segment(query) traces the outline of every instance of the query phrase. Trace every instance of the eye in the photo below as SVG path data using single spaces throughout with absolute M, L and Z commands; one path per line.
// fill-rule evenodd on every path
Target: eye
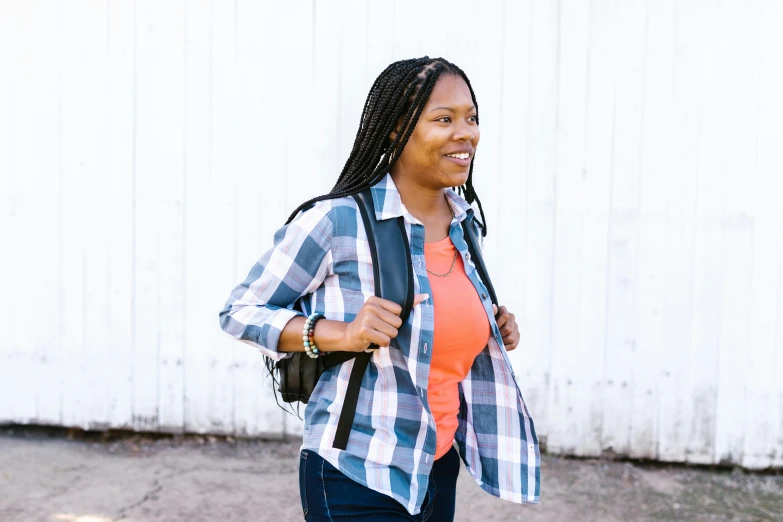
M 451 118 L 448 116 L 444 116 L 439 118 L 438 118 L 435 120 L 441 122 L 445 123 L 449 123 L 451 122 Z
M 470 121 L 477 122 L 477 114 L 476 116 L 475 114 L 470 117 L 469 118 Z

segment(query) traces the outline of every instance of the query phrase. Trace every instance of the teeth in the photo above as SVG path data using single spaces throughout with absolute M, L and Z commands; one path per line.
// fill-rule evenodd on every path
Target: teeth
M 468 159 L 470 155 L 468 154 L 470 153 L 458 153 L 454 154 L 449 154 L 446 156 L 453 157 L 460 159 Z

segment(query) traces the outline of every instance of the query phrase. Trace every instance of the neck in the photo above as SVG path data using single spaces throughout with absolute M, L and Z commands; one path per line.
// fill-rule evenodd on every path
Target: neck
M 402 202 L 409 213 L 421 221 L 426 221 L 434 217 L 440 216 L 444 215 L 444 211 L 451 215 L 450 205 L 446 202 L 444 188 L 435 188 L 424 186 L 415 182 L 411 177 L 402 175 L 398 172 L 392 172 L 391 176 L 400 195 Z

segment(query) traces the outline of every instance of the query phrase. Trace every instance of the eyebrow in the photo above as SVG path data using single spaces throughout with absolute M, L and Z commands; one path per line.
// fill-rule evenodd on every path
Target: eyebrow
M 455 112 L 455 109 L 450 107 L 440 106 L 442 107 L 437 107 L 433 108 L 428 112 L 430 112 L 438 110 L 445 110 L 451 112 Z M 471 105 L 469 109 L 469 111 L 471 111 L 476 110 L 476 109 L 475 105 Z

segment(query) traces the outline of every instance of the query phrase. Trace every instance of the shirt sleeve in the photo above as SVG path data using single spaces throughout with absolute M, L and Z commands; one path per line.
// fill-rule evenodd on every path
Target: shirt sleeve
M 292 318 L 304 314 L 292 308 L 298 299 L 316 290 L 332 272 L 332 240 L 334 231 L 333 208 L 330 200 L 326 200 L 301 213 L 290 223 L 277 231 L 274 238 L 274 247 L 265 253 L 253 266 L 246 279 L 232 290 L 229 298 L 219 315 L 221 328 L 236 339 L 257 347 L 265 355 L 276 361 L 285 357 L 286 353 L 277 351 L 280 335 L 285 326 Z

